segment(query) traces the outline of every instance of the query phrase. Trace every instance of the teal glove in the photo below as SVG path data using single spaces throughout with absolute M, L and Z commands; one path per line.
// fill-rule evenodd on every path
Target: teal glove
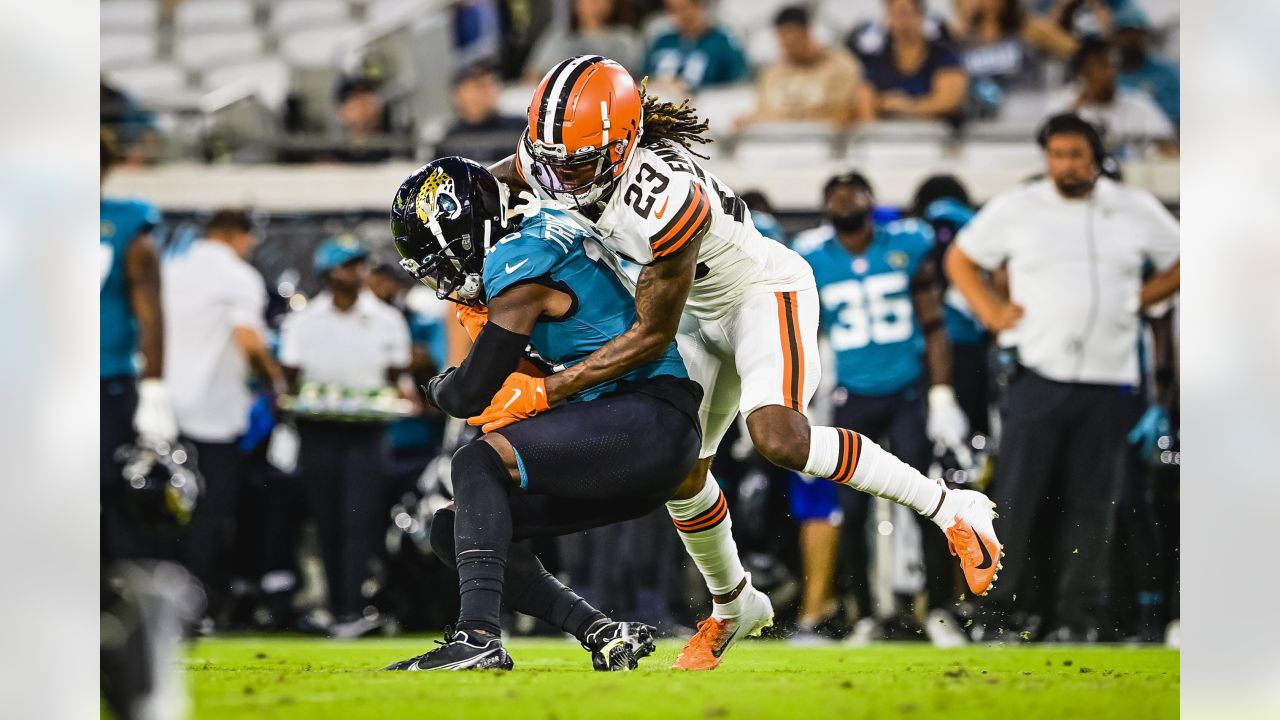
M 1152 404 L 1146 411 L 1136 425 L 1132 428 L 1127 437 L 1128 443 L 1136 447 L 1141 458 L 1148 461 L 1159 455 L 1158 439 L 1171 434 L 1171 425 L 1168 412 L 1162 405 Z

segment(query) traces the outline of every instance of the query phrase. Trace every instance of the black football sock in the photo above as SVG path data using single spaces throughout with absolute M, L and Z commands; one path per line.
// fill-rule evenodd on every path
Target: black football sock
M 504 586 L 505 601 L 510 609 L 535 617 L 574 636 L 582 643 L 595 622 L 609 619 L 549 573 L 534 554 L 522 544 L 512 544 L 509 549 Z M 456 555 L 454 540 L 455 512 L 453 508 L 444 508 L 435 513 L 431 530 L 431 544 L 436 554 L 448 567 L 454 567 Z
M 454 534 L 460 598 L 459 629 L 501 636 L 500 618 L 506 562 L 511 542 L 512 525 L 509 498 L 510 478 L 505 465 L 495 450 L 485 442 L 474 442 L 459 450 L 454 456 L 452 466 L 455 494 L 455 521 Z
M 516 544 L 511 546 L 506 571 L 507 593 L 508 604 L 512 609 L 543 620 L 573 636 L 585 644 L 587 634 L 594 623 L 608 618 L 548 572 L 533 552 L 523 545 Z

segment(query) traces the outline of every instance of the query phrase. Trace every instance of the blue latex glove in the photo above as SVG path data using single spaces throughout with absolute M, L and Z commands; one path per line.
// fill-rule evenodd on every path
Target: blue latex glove
M 1167 410 L 1162 405 L 1154 404 L 1149 407 L 1138 422 L 1131 430 L 1127 437 L 1128 443 L 1136 447 L 1141 457 L 1145 460 L 1158 456 L 1160 449 L 1157 444 L 1160 437 L 1171 435 L 1171 424 Z

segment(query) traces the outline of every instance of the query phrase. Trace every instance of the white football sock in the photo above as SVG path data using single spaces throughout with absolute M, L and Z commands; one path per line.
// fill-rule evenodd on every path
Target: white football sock
M 810 430 L 810 447 L 807 462 L 802 472 L 808 475 L 821 478 L 831 478 L 835 476 L 841 460 L 841 446 L 840 437 L 837 427 L 813 426 Z
M 830 479 L 876 496 L 886 498 L 911 508 L 920 514 L 929 515 L 938 523 L 939 509 L 946 494 L 942 484 L 927 477 L 861 434 L 846 429 L 819 426 L 811 428 L 811 447 L 804 473 Z
M 665 504 L 688 554 L 694 561 L 713 596 L 727 594 L 736 588 L 746 576 L 731 532 L 732 524 L 726 500 L 716 480 L 708 473 L 703 489 L 694 497 L 684 500 L 672 500 Z M 732 616 L 731 607 L 713 606 L 716 615 L 726 610 L 726 615 Z

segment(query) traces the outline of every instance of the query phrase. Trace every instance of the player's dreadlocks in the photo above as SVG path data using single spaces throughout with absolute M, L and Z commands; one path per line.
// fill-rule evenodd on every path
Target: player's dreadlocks
M 713 139 L 705 136 L 709 126 L 706 120 L 698 117 L 695 110 L 689 106 L 689 98 L 684 99 L 680 104 L 661 100 L 647 93 L 647 77 L 641 80 L 640 91 L 642 103 L 642 122 L 644 130 L 640 143 L 644 147 L 653 147 L 666 142 L 677 143 L 699 157 L 708 158 L 692 150 L 692 143 L 704 144 L 711 143 Z

